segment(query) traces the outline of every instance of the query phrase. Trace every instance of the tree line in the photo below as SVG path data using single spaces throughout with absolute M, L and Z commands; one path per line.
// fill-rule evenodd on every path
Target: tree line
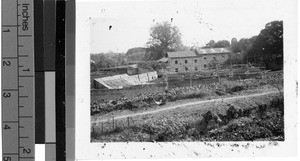
M 239 40 L 233 37 L 230 43 L 228 40 L 221 40 L 217 41 L 211 40 L 206 45 L 200 48 L 222 48 L 222 47 L 231 49 L 232 53 L 230 57 L 231 63 L 245 63 L 249 62 L 253 64 L 261 64 L 270 70 L 279 70 L 283 69 L 283 21 L 273 21 L 266 24 L 264 29 L 262 29 L 258 35 L 250 38 L 243 38 Z M 183 46 L 181 40 L 181 35 L 179 30 L 176 26 L 172 26 L 169 22 L 163 22 L 155 24 L 150 30 L 150 39 L 146 46 L 147 46 L 145 56 L 147 60 L 157 60 L 165 56 L 167 52 L 185 50 L 190 47 Z
M 228 40 L 221 40 L 217 41 L 211 40 L 204 46 L 200 48 L 227 48 L 231 49 L 232 53 L 228 62 L 235 64 L 247 63 L 249 62 L 253 64 L 260 64 L 266 67 L 266 69 L 273 70 L 279 70 L 283 69 L 283 21 L 273 21 L 266 24 L 264 29 L 261 30 L 259 34 L 250 38 L 243 38 L 239 40 L 232 38 L 230 43 Z M 125 53 L 97 54 L 91 55 L 91 59 L 96 62 L 94 66 L 91 60 L 91 68 L 96 65 L 99 68 L 111 67 L 125 64 L 132 61 L 144 61 L 157 60 L 165 57 L 167 52 L 189 50 L 192 48 L 183 45 L 181 39 L 181 34 L 179 28 L 168 22 L 155 23 L 156 24 L 150 28 L 149 41 L 144 45 L 147 47 L 135 47 L 130 49 Z M 107 56 L 109 55 L 115 55 L 113 56 Z

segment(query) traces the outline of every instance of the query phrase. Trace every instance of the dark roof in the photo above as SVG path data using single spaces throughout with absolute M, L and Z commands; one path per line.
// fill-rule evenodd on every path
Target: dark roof
M 180 51 L 176 52 L 167 52 L 168 57 L 170 58 L 174 58 L 187 57 L 196 57 L 197 56 L 194 52 L 190 51 Z
M 180 58 L 191 57 L 195 57 L 206 54 L 224 54 L 231 53 L 231 51 L 227 48 L 208 48 L 204 49 L 196 49 L 196 51 L 195 52 L 191 51 L 185 51 L 171 52 L 167 52 L 168 57 L 171 58 Z
M 160 59 L 159 58 L 158 62 L 167 62 L 169 60 L 165 57 L 164 57 Z
M 206 54 L 217 54 L 222 53 L 220 54 L 225 53 L 230 53 L 231 51 L 229 49 L 225 48 L 207 48 L 205 49 L 196 49 L 196 50 L 199 55 Z

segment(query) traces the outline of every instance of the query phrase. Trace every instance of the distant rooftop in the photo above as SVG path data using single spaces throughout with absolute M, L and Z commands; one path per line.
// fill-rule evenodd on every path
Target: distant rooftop
M 230 53 L 231 51 L 229 49 L 225 48 L 207 48 L 205 49 L 196 49 L 197 53 L 201 55 L 202 54 L 210 54 L 225 53 Z
M 196 49 L 196 52 L 190 51 L 184 51 L 172 52 L 168 52 L 167 54 L 169 58 L 176 58 L 191 57 L 195 57 L 206 54 L 221 54 L 230 53 L 231 51 L 229 49 L 225 48 L 208 48 L 204 49 L 198 48 L 200 49 Z
M 196 57 L 197 56 L 196 53 L 195 53 L 191 51 L 180 51 L 176 52 L 167 52 L 168 57 L 173 58 L 188 57 Z
M 162 58 L 157 61 L 160 62 L 164 62 L 164 63 L 168 61 L 169 60 L 165 57 Z

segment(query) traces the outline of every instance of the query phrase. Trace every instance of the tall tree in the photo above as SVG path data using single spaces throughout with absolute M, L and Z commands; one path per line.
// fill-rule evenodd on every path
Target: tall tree
M 230 47 L 233 53 L 237 53 L 241 52 L 241 45 L 237 40 L 236 38 L 232 38 L 231 42 Z
M 236 38 L 232 38 L 231 41 L 231 45 L 234 45 L 238 43 L 237 39 Z
M 147 49 L 146 55 L 147 59 L 154 60 L 160 59 L 161 58 L 169 51 L 174 51 L 179 50 L 182 46 L 181 38 L 179 30 L 176 26 L 172 26 L 169 22 L 161 22 L 163 23 L 158 23 L 151 27 L 150 30 L 150 40 L 147 44 L 148 48 Z
M 144 59 L 145 57 L 146 49 L 142 47 L 134 47 L 136 48 L 132 48 L 128 49 L 128 50 L 125 55 L 126 56 L 126 60 L 129 61 L 140 61 Z
M 213 44 L 213 48 L 217 48 L 230 47 L 230 42 L 227 40 L 219 40 L 221 41 L 217 41 L 217 42 Z
M 215 43 L 215 41 L 214 40 L 210 40 L 210 42 L 206 44 L 207 45 L 201 48 L 213 48 L 213 46 Z
M 118 64 L 111 59 L 105 54 L 101 53 L 98 54 L 91 54 L 90 61 L 91 59 L 91 70 L 93 70 L 102 68 L 106 68 L 113 67 L 117 65 Z
M 278 70 L 283 69 L 283 21 L 273 21 L 271 22 L 266 24 L 265 27 L 260 33 L 257 37 L 252 46 L 252 47 L 248 53 L 247 52 L 249 61 L 257 63 L 263 62 L 265 65 L 266 69 L 274 70 Z
M 214 40 L 210 40 L 210 42 L 206 44 L 207 45 L 201 48 L 217 48 L 230 47 L 230 42 L 227 40 L 220 40 L 216 42 Z

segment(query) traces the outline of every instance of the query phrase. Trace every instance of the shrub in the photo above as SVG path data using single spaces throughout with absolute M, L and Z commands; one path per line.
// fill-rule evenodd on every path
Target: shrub
M 282 112 L 282 116 L 284 113 L 284 100 L 283 96 L 278 97 L 280 98 L 273 99 L 270 103 L 270 107 L 275 108 Z
M 138 107 L 134 105 L 133 105 L 131 101 L 126 101 L 124 104 L 124 109 L 128 109 L 131 110 L 139 108 Z
M 231 120 L 238 117 L 238 112 L 233 106 L 229 106 L 231 107 L 226 111 L 226 116 L 227 120 Z
M 219 96 L 225 95 L 227 93 L 225 93 L 220 90 L 216 90 L 215 93 Z
M 228 91 L 226 92 L 231 93 L 238 92 L 246 89 L 244 88 L 246 87 L 238 85 L 236 86 L 235 86 L 226 90 Z
M 267 105 L 258 105 L 257 110 L 259 117 L 263 117 L 267 109 Z

